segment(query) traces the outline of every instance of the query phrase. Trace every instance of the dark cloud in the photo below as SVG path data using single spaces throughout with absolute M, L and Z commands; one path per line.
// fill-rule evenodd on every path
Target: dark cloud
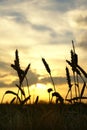
M 53 77 L 53 82 L 54 80 L 55 85 L 60 85 L 67 84 L 67 79 L 68 78 L 64 77 L 60 76 L 62 77 Z M 40 78 L 39 82 L 44 84 L 51 83 L 52 85 L 52 82 L 50 78 L 51 77 L 45 77 L 41 79 Z M 79 83 L 83 83 L 83 82 L 79 76 Z M 71 81 L 73 81 L 73 76 L 71 76 Z
M 52 37 L 56 36 L 56 34 L 54 30 L 46 25 L 44 25 L 36 24 L 32 23 L 27 19 L 25 14 L 23 14 L 23 12 L 12 10 L 14 11 L 10 10 L 6 9 L 8 10 L 5 10 L 1 12 L 0 11 L 0 16 L 4 17 L 2 16 L 6 17 L 7 16 L 11 18 L 11 20 L 12 20 L 18 24 L 25 24 L 31 27 L 32 29 L 43 32 L 45 31 L 49 31 L 51 36 L 54 36 Z
M 77 17 L 75 20 L 75 21 L 77 25 L 77 26 L 81 27 L 79 29 L 79 33 L 77 30 L 77 39 L 78 37 L 77 42 L 78 42 L 77 46 L 81 48 L 79 49 L 85 49 L 86 51 L 87 45 L 87 15 L 85 14 L 80 13 L 82 14 L 78 16 Z
M 52 29 L 51 28 L 46 26 L 47 25 L 43 25 L 31 24 L 33 26 L 31 27 L 39 31 L 52 31 Z
M 40 75 L 35 72 L 34 72 L 30 70 L 27 75 L 28 82 L 29 86 L 35 84 L 39 82 L 39 77 Z M 19 84 L 19 81 L 17 77 L 16 80 L 12 81 L 14 82 L 7 84 L 3 82 L 5 81 L 0 81 L 0 87 L 15 87 L 16 84 Z M 6 77 L 7 75 L 9 78 L 9 75 L 5 74 L 6 75 L 1 75 L 0 78 L 1 79 Z M 25 86 L 26 84 L 27 86 L 26 81 L 25 79 L 23 85 Z M 15 73 L 14 72 L 13 77 L 14 75 L 17 76 L 17 73 Z M 11 74 L 12 76 L 12 73 Z
M 11 16 L 14 21 L 20 24 L 28 24 L 29 22 L 27 20 L 25 15 L 22 14 L 24 13 L 16 12 L 12 12 L 7 15 Z
M 87 48 L 87 31 L 85 30 L 80 34 L 79 38 L 80 36 L 80 39 L 78 39 L 78 43 L 77 46 L 81 48 L 79 49 L 83 49 L 86 50 Z
M 3 61 L 0 61 L 0 70 L 8 71 L 10 67 L 10 64 Z
M 16 4 L 27 1 L 29 0 L 11 0 L 13 1 L 9 0 L 0 0 L 0 5 L 12 5 Z
M 0 82 L 0 88 L 3 87 L 7 87 L 8 85 L 1 81 Z
M 57 0 L 48 0 L 47 4 L 41 6 L 42 9 L 53 11 L 66 12 L 75 8 L 76 8 L 76 1 L 72 0 L 74 1 L 70 0 L 61 0 L 63 1 Z
M 0 78 L 4 78 L 8 76 L 8 74 L 2 74 L 1 76 L 0 74 Z
M 38 83 L 39 79 L 40 74 L 39 76 L 37 73 L 30 70 L 29 71 L 27 75 L 28 82 L 29 86 L 34 84 Z M 14 84 L 19 84 L 19 82 L 17 78 L 16 80 L 15 80 L 10 84 L 8 85 L 14 87 L 16 85 Z M 23 85 L 28 85 L 26 83 L 26 79 L 25 78 Z
M 26 17 L 23 13 L 17 10 L 18 11 L 7 9 L 3 10 L 1 10 L 0 15 L 2 17 L 10 17 L 11 19 L 12 20 L 19 24 L 29 24 L 29 22 Z
M 27 76 L 29 83 L 29 85 L 32 85 L 38 83 L 40 75 L 35 72 L 34 72 L 30 70 Z
M 46 25 L 42 25 L 32 24 L 31 22 L 31 27 L 35 30 L 42 32 L 48 32 L 49 34 L 52 38 L 56 38 L 58 35 L 52 28 Z
M 87 38 L 83 40 L 78 44 L 80 45 L 77 45 L 83 49 L 87 50 Z
M 45 77 L 45 76 L 42 78 L 40 78 L 41 76 L 42 75 L 38 74 L 35 72 L 31 70 L 30 69 L 27 75 L 28 82 L 29 86 L 34 85 L 38 83 L 47 84 L 47 83 L 51 83 L 52 85 L 52 82 L 50 78 L 51 77 Z M 67 83 L 67 81 L 66 77 L 61 77 L 63 76 L 59 77 L 55 76 L 54 78 L 53 76 L 53 80 L 56 86 L 57 85 L 62 85 Z M 3 82 L 5 81 L 1 81 L 0 83 L 0 87 L 9 87 L 7 88 L 11 87 L 15 87 L 16 84 L 19 84 L 18 77 L 17 79 L 13 81 L 14 82 L 7 84 Z M 24 87 L 25 86 L 27 85 L 26 80 L 26 78 L 23 83 Z M 0 77 L 1 78 L 3 78 L 10 75 L 3 75 L 1 76 Z M 79 83 L 83 83 L 84 82 L 80 79 L 82 78 L 79 78 Z M 71 80 L 73 81 L 73 76 L 71 76 Z M 16 73 L 15 76 L 17 75 Z
M 9 0 L 0 0 L 0 6 L 8 6 L 15 5 L 19 5 L 23 3 L 26 3 L 36 7 L 37 8 L 47 11 L 46 10 L 56 11 L 65 12 L 79 7 L 80 9 L 80 5 L 82 8 L 84 4 L 85 9 L 87 6 L 87 1 L 85 0 L 76 0 L 78 1 L 74 0 L 73 1 L 71 0 L 60 0 L 62 1 L 58 0 L 46 0 L 48 1 L 40 0 L 11 0 L 13 1 Z
M 30 71 L 28 75 L 27 76 L 28 82 L 30 87 L 30 85 L 35 85 L 37 83 L 44 83 L 42 84 L 52 83 L 50 77 L 45 77 L 41 79 L 39 79 L 40 75 L 37 74 L 31 71 Z M 66 83 L 67 81 L 66 82 L 66 77 L 53 77 L 53 78 L 55 85 L 61 85 Z M 14 81 L 10 84 L 7 86 L 15 86 L 16 83 L 17 85 L 18 81 L 19 80 L 16 80 Z M 25 80 L 23 85 L 26 85 L 26 80 Z
M 67 31 L 63 33 L 62 34 L 53 32 L 53 35 L 51 32 L 51 38 L 52 38 L 49 43 L 52 44 L 57 44 L 58 45 L 62 44 L 66 44 L 66 45 L 71 43 L 71 40 L 74 39 L 75 39 L 74 36 L 73 32 L 69 31 Z M 65 38 L 68 37 L 67 39 Z
M 81 15 L 80 16 L 76 18 L 76 22 L 81 26 L 82 25 L 86 27 L 87 25 L 87 16 L 85 16 L 83 15 L 85 14 Z
M 66 77 L 53 77 L 53 78 L 55 85 L 61 85 L 66 83 Z M 44 84 L 51 83 L 52 83 L 50 77 L 45 77 L 40 80 L 39 81 L 39 82 Z

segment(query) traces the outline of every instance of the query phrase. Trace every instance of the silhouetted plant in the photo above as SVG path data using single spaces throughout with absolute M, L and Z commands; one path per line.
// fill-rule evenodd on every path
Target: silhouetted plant
M 50 88 L 47 90 L 49 94 L 49 104 L 51 102 L 50 95 L 50 94 L 53 90 L 54 89 Z
M 71 93 L 70 97 L 71 96 L 70 98 L 72 99 L 72 85 L 70 75 L 68 67 L 66 67 L 66 74 L 68 86 L 69 88 L 67 93 L 65 99 L 66 100 L 69 93 L 70 92 Z
M 56 97 L 56 101 L 58 97 L 61 103 L 62 97 L 63 96 L 60 96 L 61 95 L 57 92 L 56 91 L 55 85 L 51 74 L 51 70 L 48 64 L 44 58 L 42 58 L 42 61 L 46 69 L 50 76 L 50 78 L 52 82 L 54 89 L 54 94 L 55 92 L 54 96 L 56 96 Z M 53 94 L 52 97 L 53 99 Z M 58 95 L 56 95 L 56 94 L 57 94 Z M 58 96 L 59 95 L 59 98 Z M 52 99 L 51 100 L 52 102 Z
M 42 61 L 46 69 L 50 76 L 50 78 L 52 82 L 54 89 L 55 93 L 56 91 L 56 90 L 54 82 L 51 74 L 51 70 L 48 64 L 44 58 L 42 58 Z
M 16 86 L 18 89 L 18 93 L 16 93 L 12 91 L 9 90 L 5 92 L 4 96 L 3 95 L 2 102 L 4 97 L 7 93 L 8 94 L 12 94 L 16 96 L 16 98 L 15 97 L 11 100 L 11 104 L 12 103 L 16 100 L 14 99 L 18 99 L 16 101 L 20 103 L 21 104 L 23 104 L 27 102 L 30 98 L 30 94 L 29 90 L 28 81 L 26 76 L 30 67 L 30 64 L 27 66 L 25 70 L 21 69 L 19 60 L 18 51 L 17 49 L 15 52 L 15 57 L 14 64 L 11 64 L 11 66 L 15 71 L 16 69 L 16 71 L 18 75 L 19 80 L 19 84 L 16 84 Z M 27 97 L 26 97 L 23 87 L 23 82 L 25 78 L 26 80 L 28 91 L 29 96 Z M 19 94 L 19 90 L 21 94 L 21 99 L 19 95 Z
M 13 104 L 16 98 L 15 96 L 10 102 L 10 104 Z
M 75 71 L 76 73 L 76 69 L 78 62 L 78 56 L 75 52 L 74 42 L 72 41 L 73 50 L 71 50 L 71 61 L 73 74 L 74 82 L 75 90 L 76 98 L 77 96 L 77 92 L 76 79 L 76 75 Z
M 64 100 L 62 96 L 57 92 L 53 92 L 52 95 L 52 99 L 51 99 L 52 101 L 53 97 L 56 97 L 56 103 L 58 103 L 58 100 L 62 105 L 64 102 Z
M 81 101 L 82 97 L 83 99 L 83 95 L 86 85 L 86 83 L 82 75 L 82 74 L 86 77 L 87 77 L 87 73 L 82 69 L 83 68 L 79 66 L 78 63 L 78 56 L 75 52 L 75 48 L 73 40 L 72 42 L 73 50 L 71 50 L 71 61 L 66 60 L 66 61 L 70 66 L 72 68 L 73 74 L 74 83 L 75 89 L 75 97 L 72 99 L 70 100 L 76 100 L 76 102 L 79 98 L 81 103 Z M 83 82 L 83 86 L 80 94 L 79 81 L 79 76 L 81 78 Z M 66 69 L 67 73 L 66 71 L 67 75 L 67 81 L 69 78 L 68 84 L 70 88 L 71 85 L 69 77 L 68 69 Z M 78 94 L 77 91 L 77 87 L 78 89 Z M 66 97 L 67 99 L 67 96 Z
M 37 96 L 35 101 L 34 104 L 37 104 L 39 100 L 39 96 Z

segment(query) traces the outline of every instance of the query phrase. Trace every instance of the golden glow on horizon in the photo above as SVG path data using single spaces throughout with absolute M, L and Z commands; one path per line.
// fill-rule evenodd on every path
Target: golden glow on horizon
M 39 101 L 44 101 L 49 102 L 49 95 L 47 91 L 48 88 L 52 88 L 53 89 L 52 83 L 51 85 L 50 83 L 46 85 L 44 84 L 38 83 L 35 85 L 33 85 L 28 88 L 30 88 L 31 102 L 32 104 L 34 102 L 37 96 L 39 96 Z M 17 93 L 18 89 L 17 87 L 10 87 L 6 88 L 7 87 L 3 88 L 0 88 L 0 102 L 4 94 L 7 90 L 9 90 L 13 91 Z M 56 86 L 57 91 L 64 97 L 65 97 L 66 91 L 66 87 L 63 86 L 65 85 L 60 85 L 62 86 Z M 3 102 L 10 102 L 14 96 L 15 95 L 10 94 L 6 94 L 8 95 L 5 95 Z M 24 87 L 25 93 L 26 91 L 26 96 L 28 96 L 28 92 L 27 87 Z
M 46 101 L 48 101 L 48 97 L 47 88 L 49 88 L 45 85 L 40 83 L 35 84 L 37 85 L 32 85 L 30 88 L 30 90 L 32 97 L 30 98 L 34 97 L 33 101 L 34 100 L 35 102 L 35 99 L 38 95 L 39 97 L 39 101 L 43 101 L 41 100 Z
M 48 88 L 52 88 L 53 89 L 52 83 L 51 85 L 50 83 L 46 85 L 44 84 L 38 83 L 35 85 L 30 86 L 30 89 L 31 101 L 29 102 L 34 103 L 35 101 L 37 96 L 39 96 L 39 101 L 49 102 L 49 95 L 47 91 Z M 63 84 L 65 85 L 60 85 L 56 86 L 56 90 L 59 94 L 60 92 L 60 94 L 65 100 L 66 93 L 67 95 L 68 88 L 68 84 Z M 18 92 L 18 88 L 16 87 L 11 87 L 5 88 L 7 87 L 3 88 L 5 87 L 1 88 L 0 89 L 0 104 L 2 99 L 2 98 L 4 94 L 7 90 L 9 90 L 13 91 L 17 93 Z M 8 95 L 5 95 L 3 102 L 4 103 L 8 103 L 12 100 L 13 96 L 14 98 L 15 96 L 11 94 L 6 94 Z M 73 86 L 72 90 L 73 98 L 75 95 L 75 89 Z M 26 91 L 26 96 L 28 96 L 28 92 L 27 87 L 24 87 L 25 93 Z M 80 89 L 82 89 L 83 84 L 80 84 Z M 84 96 L 86 96 L 87 95 L 87 91 L 85 91 Z M 68 99 L 69 99 L 71 95 L 70 94 L 69 92 Z M 53 90 L 52 92 L 54 92 Z

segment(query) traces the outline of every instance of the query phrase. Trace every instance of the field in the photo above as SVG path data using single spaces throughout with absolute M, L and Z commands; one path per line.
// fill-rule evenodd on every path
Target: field
M 22 105 L 8 104 L 1 104 L 0 107 L 0 130 L 86 130 L 87 128 L 87 105 L 85 104 L 80 104 L 68 105 L 62 104 L 64 105 L 58 104 L 45 104 L 40 103 L 42 104 L 36 104 L 26 105 L 20 106 Z

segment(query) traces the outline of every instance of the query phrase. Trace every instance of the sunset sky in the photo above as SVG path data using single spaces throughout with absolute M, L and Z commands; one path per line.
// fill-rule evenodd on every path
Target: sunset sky
M 15 54 L 15 50 L 18 49 L 19 53 L 21 67 L 24 68 L 30 63 L 31 63 L 31 65 L 29 73 L 28 72 L 29 85 L 36 85 L 37 83 L 41 84 L 50 86 L 50 81 L 48 73 L 47 73 L 43 64 L 41 60 L 42 57 L 44 57 L 48 63 L 51 69 L 53 78 L 58 89 L 58 86 L 64 95 L 64 93 L 67 88 L 67 86 L 63 87 L 66 82 L 65 68 L 67 64 L 65 59 L 70 59 L 70 51 L 72 47 L 71 41 L 74 40 L 75 42 L 76 52 L 78 53 L 79 57 L 79 63 L 85 70 L 87 66 L 87 54 L 86 50 L 87 46 L 87 0 L 0 0 L 0 88 L 3 88 L 2 89 L 6 87 L 7 89 L 15 86 L 16 81 L 18 80 L 17 76 L 15 72 L 10 66 L 10 64 L 14 62 Z

